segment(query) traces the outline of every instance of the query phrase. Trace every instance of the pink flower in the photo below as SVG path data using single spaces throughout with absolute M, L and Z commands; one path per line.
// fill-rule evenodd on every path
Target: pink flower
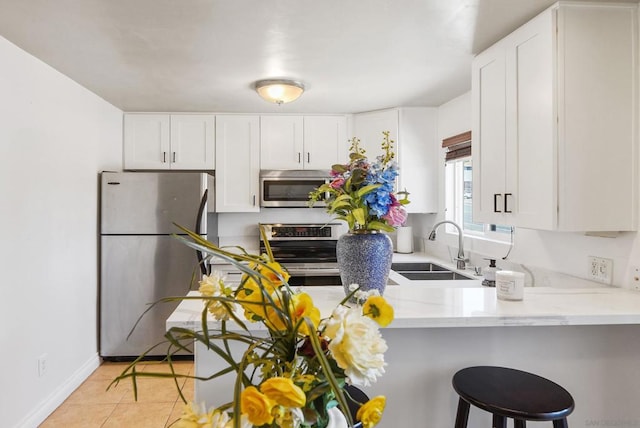
M 406 211 L 402 205 L 398 203 L 392 205 L 389 209 L 388 213 L 381 218 L 387 221 L 390 226 L 397 227 L 402 225 L 407 219 L 407 215 Z
M 330 184 L 330 186 L 335 189 L 337 189 L 343 186 L 345 182 L 345 179 L 342 177 L 336 177 Z
M 334 170 L 332 169 L 329 174 L 330 174 L 331 177 L 338 177 L 343 173 Z M 345 168 L 348 168 L 349 165 L 344 165 Z

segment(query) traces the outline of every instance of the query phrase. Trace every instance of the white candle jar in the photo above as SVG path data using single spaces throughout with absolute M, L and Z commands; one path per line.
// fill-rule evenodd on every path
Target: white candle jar
M 520 272 L 508 271 L 496 271 L 496 290 L 497 298 L 501 300 L 514 301 L 519 301 L 523 300 L 524 292 L 524 274 Z

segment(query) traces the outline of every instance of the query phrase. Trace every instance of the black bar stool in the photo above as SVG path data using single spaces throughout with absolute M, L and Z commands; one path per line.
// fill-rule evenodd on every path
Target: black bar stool
M 567 417 L 574 409 L 574 401 L 569 392 L 559 385 L 545 378 L 526 372 L 509 368 L 486 366 L 464 368 L 455 374 L 452 381 L 453 387 L 460 397 L 458 405 L 455 428 L 466 428 L 471 404 L 493 414 L 493 428 L 506 428 L 507 417 L 514 419 L 514 428 L 526 428 L 526 420 L 535 421 L 553 421 L 553 428 L 568 428 Z

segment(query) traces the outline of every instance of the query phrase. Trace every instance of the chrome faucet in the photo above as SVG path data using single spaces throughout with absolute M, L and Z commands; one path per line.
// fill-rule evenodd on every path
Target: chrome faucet
M 465 268 L 465 263 L 469 261 L 469 259 L 465 257 L 463 243 L 464 236 L 462 230 L 459 225 L 452 221 L 446 220 L 438 222 L 434 225 L 430 234 L 428 238 L 431 241 L 435 241 L 436 237 L 436 230 L 441 224 L 448 223 L 453 225 L 457 229 L 459 241 L 458 254 L 455 260 L 457 261 L 457 269 L 464 270 Z

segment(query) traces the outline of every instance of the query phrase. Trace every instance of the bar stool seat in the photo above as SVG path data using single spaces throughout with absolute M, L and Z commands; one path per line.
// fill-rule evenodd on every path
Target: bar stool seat
M 574 410 L 574 401 L 569 392 L 559 385 L 549 380 L 531 373 L 509 368 L 488 366 L 479 366 L 462 369 L 455 374 L 452 381 L 453 387 L 460 397 L 457 412 L 455 428 L 466 428 L 470 408 L 470 404 L 493 414 L 493 428 L 506 428 L 506 418 L 513 418 L 515 428 L 525 428 L 527 420 L 534 421 L 553 421 L 553 428 L 568 428 L 566 417 Z

